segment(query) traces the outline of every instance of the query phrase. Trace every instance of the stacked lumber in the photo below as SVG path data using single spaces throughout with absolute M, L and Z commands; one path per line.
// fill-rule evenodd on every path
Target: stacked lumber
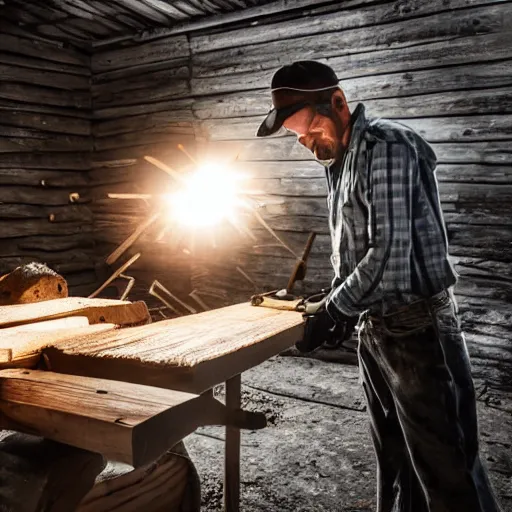
M 92 215 L 88 207 L 88 173 L 92 146 L 90 112 L 90 58 L 86 55 L 57 43 L 38 38 L 2 20 L 0 43 L 0 72 L 2 79 L 0 86 L 0 274 L 9 272 L 19 265 L 33 261 L 43 262 L 66 277 L 72 295 L 79 294 L 81 286 L 95 281 L 94 262 L 91 252 Z

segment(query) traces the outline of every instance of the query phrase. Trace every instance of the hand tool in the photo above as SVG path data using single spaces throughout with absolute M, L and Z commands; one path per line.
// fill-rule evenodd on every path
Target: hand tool
M 317 233 L 311 232 L 309 236 L 301 258 L 296 263 L 288 281 L 286 289 L 280 290 L 275 290 L 260 294 L 253 295 L 251 298 L 251 304 L 254 306 L 260 306 L 273 308 L 281 310 L 285 310 L 305 312 L 305 306 L 306 298 L 293 295 L 293 289 L 296 282 L 304 279 L 307 271 L 307 260 L 311 251 L 313 243 Z

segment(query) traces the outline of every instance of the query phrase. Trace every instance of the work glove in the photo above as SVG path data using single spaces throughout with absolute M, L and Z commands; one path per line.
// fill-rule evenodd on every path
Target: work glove
M 323 345 L 327 348 L 333 349 L 338 347 L 351 336 L 357 322 L 357 317 L 349 317 L 344 315 L 336 309 L 336 311 L 331 311 L 332 305 L 328 301 L 332 290 L 322 290 L 322 292 L 313 296 L 309 299 L 305 301 L 305 313 L 302 315 L 305 321 L 304 336 L 302 340 L 298 341 L 295 345 L 298 350 L 303 353 L 311 352 Z

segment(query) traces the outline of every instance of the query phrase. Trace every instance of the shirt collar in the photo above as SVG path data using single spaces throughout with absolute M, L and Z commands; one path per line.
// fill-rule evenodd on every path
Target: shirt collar
M 351 134 L 350 141 L 348 146 L 347 151 L 353 150 L 359 141 L 364 131 L 367 121 L 365 113 L 365 108 L 362 103 L 358 103 L 351 116 L 350 122 L 351 126 Z
M 358 103 L 351 115 L 350 121 L 351 131 L 350 140 L 346 152 L 347 153 L 355 149 L 364 131 L 367 121 L 365 114 L 365 108 L 362 103 Z M 332 172 L 339 170 L 344 159 L 342 158 L 333 162 L 331 166 L 325 168 L 326 170 Z

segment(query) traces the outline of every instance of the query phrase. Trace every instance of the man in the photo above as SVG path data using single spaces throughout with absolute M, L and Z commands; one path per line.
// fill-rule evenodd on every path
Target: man
M 427 142 L 406 126 L 388 120 L 367 118 L 362 103 L 351 114 L 335 73 L 330 67 L 314 61 L 299 61 L 278 70 L 273 77 L 271 87 L 273 108 L 258 130 L 257 136 L 268 136 L 282 129 L 295 133 L 299 140 L 326 168 L 328 191 L 329 223 L 333 248 L 331 260 L 336 274 L 330 293 L 307 314 L 304 344 L 310 349 L 331 338 L 349 318 L 360 315 L 359 346 L 358 353 L 363 386 L 367 400 L 378 469 L 377 512 L 495 512 L 499 510 L 479 455 L 475 396 L 467 351 L 451 289 L 457 278 L 448 260 L 447 240 L 435 175 L 436 156 Z

